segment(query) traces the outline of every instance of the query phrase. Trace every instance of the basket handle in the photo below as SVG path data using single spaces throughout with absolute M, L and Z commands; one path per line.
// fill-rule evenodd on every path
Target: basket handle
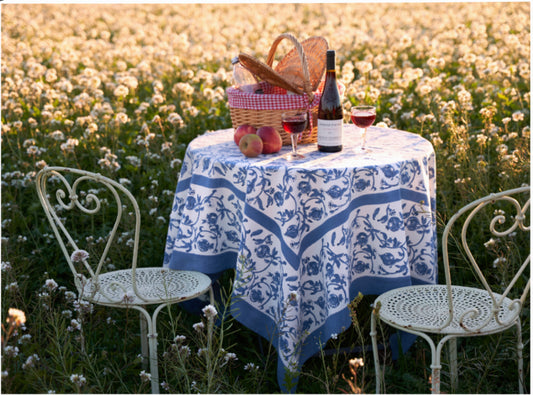
M 290 33 L 283 33 L 276 38 L 269 52 L 267 59 L 267 65 L 271 68 L 273 63 L 275 52 L 280 42 L 284 39 L 288 39 L 292 42 L 296 49 L 299 55 L 301 61 L 304 79 L 304 90 L 308 97 L 310 102 L 314 99 L 314 93 L 312 92 L 309 73 L 309 70 L 306 56 L 302 46 L 295 36 Z

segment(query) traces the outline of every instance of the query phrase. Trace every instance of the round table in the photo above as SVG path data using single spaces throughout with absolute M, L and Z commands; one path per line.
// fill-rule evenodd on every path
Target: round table
M 164 265 L 176 269 L 190 269 L 210 274 L 236 269 L 231 307 L 234 317 L 244 325 L 268 339 L 278 350 L 278 379 L 283 389 L 286 368 L 295 372 L 333 336 L 348 328 L 351 324 L 348 305 L 358 294 L 378 294 L 401 286 L 437 283 L 437 254 L 435 208 L 435 157 L 432 144 L 418 135 L 394 129 L 370 127 L 367 136 L 368 153 L 360 153 L 361 130 L 352 125 L 343 125 L 343 151 L 336 153 L 318 153 L 315 144 L 301 145 L 298 150 L 307 158 L 288 162 L 289 146 L 284 146 L 279 153 L 246 159 L 233 141 L 233 129 L 207 132 L 193 140 L 188 147 L 179 178 L 169 223 Z

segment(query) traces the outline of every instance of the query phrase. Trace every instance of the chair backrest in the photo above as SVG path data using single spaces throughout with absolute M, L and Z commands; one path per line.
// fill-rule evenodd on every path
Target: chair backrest
M 125 187 L 115 181 L 96 173 L 64 167 L 46 167 L 37 174 L 36 185 L 38 196 L 58 242 L 72 272 L 77 290 L 81 295 L 87 292 L 86 286 L 90 280 L 92 292 L 98 291 L 98 277 L 113 268 L 124 255 L 131 256 L 131 264 L 127 268 L 132 270 L 134 292 L 138 294 L 135 280 L 139 243 L 140 221 L 140 211 L 135 198 Z M 123 229 L 128 241 L 117 242 Z
M 498 326 L 506 326 L 515 321 L 522 309 L 530 288 L 530 278 L 528 269 L 530 261 L 530 228 L 529 224 L 530 186 L 518 188 L 488 195 L 465 206 L 452 216 L 444 230 L 442 240 L 443 258 L 448 300 L 450 315 L 448 320 L 443 327 L 448 325 L 453 320 L 453 301 L 451 297 L 450 253 L 449 249 L 452 239 L 456 241 L 462 254 L 460 260 L 466 256 L 478 282 L 487 292 L 492 302 L 491 313 L 485 321 L 477 323 L 475 327 L 468 327 L 463 320 L 469 315 L 477 314 L 475 309 L 469 310 L 460 317 L 456 317 L 464 329 L 474 332 L 480 330 L 495 320 Z M 504 320 L 499 317 L 505 298 L 509 298 L 513 301 L 509 309 L 513 313 Z M 490 285 L 483 273 L 495 272 L 500 264 L 501 274 L 497 284 Z M 526 242 L 516 243 L 513 248 L 502 248 L 510 245 L 520 231 L 524 232 Z M 499 246 L 498 256 L 480 253 L 480 249 L 485 252 L 492 246 Z M 453 230 L 460 228 L 460 238 L 456 238 Z M 519 263 L 514 263 L 506 259 L 511 257 Z M 473 251 L 478 253 L 475 259 Z M 482 239 L 483 235 L 489 239 Z M 509 256 L 504 256 L 505 251 Z

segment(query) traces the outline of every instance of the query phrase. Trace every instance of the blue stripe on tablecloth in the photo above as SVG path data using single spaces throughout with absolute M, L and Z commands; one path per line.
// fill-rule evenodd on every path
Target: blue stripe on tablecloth
M 229 251 L 214 255 L 204 255 L 189 253 L 177 250 L 173 250 L 171 255 L 168 267 L 172 269 L 181 270 L 193 270 L 202 272 L 206 274 L 211 274 L 221 272 L 227 269 L 234 269 L 237 261 L 238 252 L 234 251 Z
M 231 313 L 235 319 L 253 331 L 261 335 L 274 346 L 278 354 L 277 378 L 282 392 L 295 392 L 298 377 L 291 383 L 285 383 L 287 370 L 288 368 L 279 356 L 279 338 L 278 323 L 271 317 L 259 311 L 237 296 L 233 296 L 231 307 Z M 348 329 L 352 324 L 348 306 L 327 318 L 324 324 L 308 335 L 303 343 L 298 366 L 298 370 L 312 356 L 324 347 L 333 334 L 339 334 Z M 411 277 L 389 278 L 365 276 L 354 280 L 350 286 L 350 301 L 354 299 L 360 291 L 363 295 L 378 295 L 394 288 L 413 285 L 423 285 L 428 283 Z M 403 352 L 407 351 L 413 337 L 406 337 Z
M 243 201 L 245 200 L 245 193 L 239 189 L 230 181 L 224 178 L 212 178 L 201 175 L 194 174 L 190 177 L 184 180 L 180 180 L 177 186 L 176 193 L 178 193 L 188 189 L 191 185 L 196 185 L 208 188 L 216 189 L 225 188 L 231 190 L 235 194 L 237 198 Z
M 297 255 L 286 243 L 284 236 L 277 222 L 259 210 L 248 205 L 245 206 L 245 216 L 250 218 L 272 233 L 279 239 L 284 257 L 294 269 L 298 268 L 302 255 L 306 250 L 310 246 L 323 237 L 328 231 L 337 227 L 339 223 L 345 223 L 348 219 L 350 215 L 356 208 L 367 205 L 376 205 L 400 201 L 424 202 L 426 206 L 430 204 L 427 200 L 427 194 L 405 189 L 373 194 L 366 194 L 353 199 L 350 203 L 347 208 L 324 221 L 322 224 L 307 234 L 301 241 L 299 250 Z
M 191 177 L 189 177 L 185 179 L 179 179 L 176 189 L 176 193 L 178 193 L 188 189 L 190 186 L 191 181 Z

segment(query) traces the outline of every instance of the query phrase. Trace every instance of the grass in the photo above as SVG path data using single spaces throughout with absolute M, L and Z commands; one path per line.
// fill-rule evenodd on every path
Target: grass
M 137 198 L 142 212 L 141 262 L 162 262 L 168 219 L 181 164 L 188 142 L 205 131 L 232 127 L 224 91 L 231 81 L 230 59 L 241 50 L 265 58 L 276 35 L 289 30 L 300 38 L 321 34 L 337 52 L 338 77 L 346 85 L 345 108 L 360 102 L 376 103 L 380 125 L 415 132 L 431 141 L 436 151 L 438 232 L 458 207 L 489 193 L 530 183 L 530 4 L 525 2 L 511 3 L 345 4 L 258 4 L 253 7 L 235 4 L 167 5 L 2 5 L 2 198 L 2 391 L 8 393 L 141 393 L 151 391 L 139 355 L 138 315 L 133 312 L 77 303 L 73 282 L 36 197 L 34 181 L 37 171 L 46 165 L 78 167 L 122 180 Z M 276 377 L 277 354 L 268 343 L 227 315 L 216 329 L 214 347 L 207 359 L 197 351 L 205 346 L 205 334 L 192 326 L 206 318 L 176 307 L 159 315 L 160 378 L 167 392 L 279 393 Z M 365 295 L 356 308 L 357 324 L 324 346 L 340 353 L 316 355 L 304 364 L 297 392 L 304 393 L 373 392 L 374 380 L 371 352 L 345 353 L 340 350 L 369 344 L 369 317 L 373 295 Z M 459 342 L 460 393 L 512 393 L 517 391 L 513 330 L 505 334 Z M 387 349 L 387 391 L 397 393 L 429 392 L 429 351 L 424 341 L 419 340 L 400 358 L 393 362 Z M 486 247 L 479 235 L 477 252 L 487 256 L 484 266 L 491 269 L 494 260 L 506 253 L 524 254 L 527 242 L 516 243 L 509 252 L 500 244 Z M 523 318 L 526 378 L 530 372 L 530 317 L 528 304 Z M 25 312 L 26 322 L 21 326 L 8 321 L 10 307 Z M 220 281 L 223 296 L 231 293 L 231 270 Z M 354 384 L 349 360 L 363 358 Z M 449 391 L 446 364 L 443 370 L 443 391 Z M 277 50 L 279 54 L 291 48 L 284 42 Z M 224 297 L 219 312 L 231 301 Z M 207 360 L 214 368 L 206 375 Z M 470 281 L 466 276 L 458 279 L 462 284 Z M 501 277 L 491 277 L 495 286 Z

